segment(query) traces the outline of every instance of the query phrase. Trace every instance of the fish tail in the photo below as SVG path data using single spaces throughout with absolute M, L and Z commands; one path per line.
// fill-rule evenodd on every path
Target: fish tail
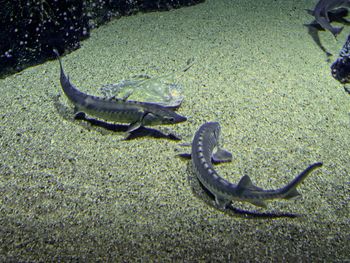
M 308 167 L 301 173 L 297 176 L 287 185 L 283 188 L 281 190 L 284 199 L 291 199 L 301 195 L 296 189 L 299 184 L 315 169 L 322 166 L 323 164 L 320 162 L 312 164 Z

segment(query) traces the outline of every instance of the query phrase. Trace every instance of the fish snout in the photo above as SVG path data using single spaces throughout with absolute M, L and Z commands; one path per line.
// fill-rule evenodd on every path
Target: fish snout
M 187 121 L 187 117 L 183 116 L 178 114 L 176 119 L 176 123 L 184 122 Z
M 166 123 L 170 124 L 174 124 L 184 122 L 187 120 L 187 117 L 180 115 L 174 112 L 173 112 L 172 116 L 168 116 L 164 118 Z

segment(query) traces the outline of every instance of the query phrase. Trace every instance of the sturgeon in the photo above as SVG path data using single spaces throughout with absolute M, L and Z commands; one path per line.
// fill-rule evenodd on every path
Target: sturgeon
M 265 190 L 254 185 L 248 175 L 243 176 L 237 185 L 230 182 L 220 177 L 213 167 L 212 160 L 217 162 L 224 161 L 231 161 L 232 155 L 228 152 L 220 148 L 218 144 L 220 130 L 220 126 L 218 122 L 210 122 L 203 124 L 195 134 L 192 144 L 192 149 L 191 156 L 193 168 L 196 175 L 200 182 L 208 191 L 214 195 L 216 204 L 221 209 L 226 209 L 229 204 L 233 201 L 245 201 L 260 207 L 266 207 L 265 200 L 275 199 L 279 198 L 290 199 L 300 195 L 296 188 L 315 168 L 323 166 L 321 162 L 312 164 L 285 186 L 275 190 Z M 213 152 L 214 148 L 218 149 L 214 154 Z
M 70 82 L 69 78 L 65 73 L 63 68 L 61 59 L 57 50 L 53 50 L 59 60 L 60 68 L 60 81 L 63 91 L 70 101 L 74 104 L 76 113 L 83 112 L 105 120 L 123 123 L 130 123 L 127 133 L 134 131 L 143 126 L 165 124 L 174 124 L 186 121 L 187 118 L 176 113 L 171 109 L 155 103 L 134 101 L 126 98 L 121 99 L 113 97 L 109 98 L 100 97 L 87 94 L 81 91 Z
M 314 9 L 315 10 L 307 10 L 309 14 L 313 15 L 318 24 L 324 29 L 330 31 L 334 36 L 335 37 L 342 31 L 343 27 L 332 27 L 330 23 L 329 14 L 329 12 L 334 11 L 342 7 L 350 7 L 350 0 L 320 0 L 316 5 Z

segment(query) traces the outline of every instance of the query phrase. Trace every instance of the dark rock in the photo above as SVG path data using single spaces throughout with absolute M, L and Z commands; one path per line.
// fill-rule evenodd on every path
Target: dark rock
M 340 82 L 340 83 L 345 84 L 350 82 L 350 34 L 347 38 L 347 39 L 340 52 L 339 57 L 331 66 L 331 70 L 332 76 Z
M 1 1 L 0 17 L 2 18 L 0 24 L 2 31 L 0 35 L 0 78 L 19 71 L 29 66 L 41 63 L 55 56 L 52 51 L 54 47 L 61 53 L 74 50 L 80 47 L 80 41 L 89 37 L 90 30 L 100 25 L 109 21 L 113 18 L 118 18 L 125 15 L 130 15 L 140 11 L 145 11 L 167 10 L 171 9 L 203 2 L 205 0 L 89 0 L 85 1 L 77 0 L 7 0 Z

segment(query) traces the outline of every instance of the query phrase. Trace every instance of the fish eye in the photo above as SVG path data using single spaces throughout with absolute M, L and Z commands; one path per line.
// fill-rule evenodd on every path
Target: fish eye
M 173 117 L 168 117 L 167 119 L 168 121 L 173 123 L 174 121 L 175 123 L 175 118 Z

